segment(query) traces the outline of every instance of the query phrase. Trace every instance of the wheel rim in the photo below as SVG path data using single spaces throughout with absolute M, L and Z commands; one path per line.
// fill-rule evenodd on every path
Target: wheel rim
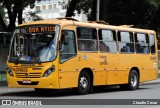
M 88 86 L 88 82 L 87 78 L 83 76 L 83 77 L 80 78 L 80 87 L 84 90 L 86 90 Z
M 131 79 L 131 84 L 134 88 L 137 84 L 137 76 L 134 74 L 132 74 Z

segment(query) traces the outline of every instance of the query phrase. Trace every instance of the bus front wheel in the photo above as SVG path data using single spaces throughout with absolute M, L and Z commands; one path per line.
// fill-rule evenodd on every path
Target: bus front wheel
M 91 85 L 90 81 L 90 77 L 88 73 L 84 71 L 82 71 L 79 76 L 78 83 L 78 93 L 82 95 L 87 94 L 89 91 Z
M 138 74 L 136 70 L 131 70 L 129 76 L 129 77 L 128 81 L 129 79 L 128 84 L 124 84 L 120 85 L 120 88 L 125 89 L 131 90 L 135 90 L 139 88 L 139 78 Z

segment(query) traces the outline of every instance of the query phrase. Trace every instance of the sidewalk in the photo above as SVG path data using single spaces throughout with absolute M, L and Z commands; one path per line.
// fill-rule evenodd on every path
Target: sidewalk
M 160 78 L 158 78 L 155 80 L 142 83 L 139 84 L 141 85 L 151 85 L 156 84 L 160 84 Z
M 142 83 L 139 84 L 141 85 L 149 85 L 156 84 L 160 84 L 160 74 L 158 74 L 158 78 L 155 80 Z

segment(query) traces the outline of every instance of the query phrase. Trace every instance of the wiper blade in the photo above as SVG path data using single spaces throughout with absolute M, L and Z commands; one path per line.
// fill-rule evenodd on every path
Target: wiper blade
M 17 57 L 16 62 L 15 60 L 15 64 L 16 66 L 19 62 L 20 57 Z
M 39 56 L 38 55 L 35 59 L 40 66 L 41 62 L 41 61 Z

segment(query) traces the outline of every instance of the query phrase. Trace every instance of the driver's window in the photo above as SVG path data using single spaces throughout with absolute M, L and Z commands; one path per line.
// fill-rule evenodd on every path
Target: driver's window
M 77 51 L 76 53 L 76 46 L 75 35 L 74 31 L 68 30 L 63 30 L 62 33 L 61 40 L 61 44 L 60 57 L 60 61 L 61 63 L 64 62 L 69 59 L 76 55 Z

